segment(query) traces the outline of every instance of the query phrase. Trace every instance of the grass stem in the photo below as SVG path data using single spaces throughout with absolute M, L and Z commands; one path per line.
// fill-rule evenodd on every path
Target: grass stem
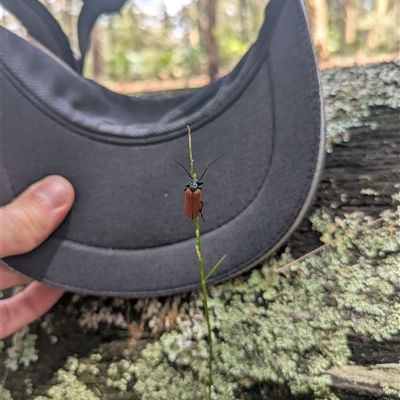
M 213 367 L 213 348 L 212 333 L 208 303 L 207 285 L 206 284 L 208 279 L 215 271 L 227 255 L 226 254 L 214 265 L 207 275 L 205 275 L 201 243 L 200 224 L 199 219 L 197 216 L 195 220 L 196 243 L 195 248 L 198 260 L 201 284 L 201 288 L 203 299 L 203 305 L 206 322 L 209 348 L 208 367 L 208 390 L 206 393 L 206 399 L 211 400 L 211 397 L 213 382 L 212 365 Z M 189 126 L 187 126 L 188 130 L 189 155 L 190 161 L 190 172 L 192 179 L 196 179 L 196 175 L 194 165 L 193 153 L 192 148 L 191 131 Z

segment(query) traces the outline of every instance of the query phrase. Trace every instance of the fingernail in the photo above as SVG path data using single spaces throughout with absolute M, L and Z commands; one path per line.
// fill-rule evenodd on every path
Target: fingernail
M 71 186 L 68 181 L 63 178 L 59 176 L 50 176 L 45 178 L 39 183 L 35 186 L 33 193 L 37 197 L 42 201 L 50 205 L 51 207 L 56 208 L 63 206 L 68 202 L 70 196 L 71 190 Z

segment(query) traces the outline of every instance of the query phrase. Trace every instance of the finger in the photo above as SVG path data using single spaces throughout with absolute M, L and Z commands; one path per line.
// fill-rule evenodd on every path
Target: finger
M 14 296 L 5 300 L 0 301 L 0 340 L 11 334 L 20 328 L 36 320 L 50 309 L 64 293 L 64 290 L 48 286 L 37 282 L 33 282 L 26 287 L 25 289 Z
M 71 207 L 74 199 L 74 191 L 72 185 L 65 179 L 59 176 L 49 176 L 31 186 L 11 203 L 4 207 L 0 211 L 0 257 L 25 253 L 36 247 L 48 237 L 64 219 Z
M 0 290 L 2 290 L 15 286 L 28 283 L 32 280 L 31 279 L 23 275 L 18 273 L 3 265 L 0 265 Z

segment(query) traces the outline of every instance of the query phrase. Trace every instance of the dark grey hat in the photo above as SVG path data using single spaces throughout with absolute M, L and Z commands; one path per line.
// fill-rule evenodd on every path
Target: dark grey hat
M 188 176 L 171 158 L 189 167 L 187 125 L 191 126 L 196 170 L 201 174 L 209 163 L 225 152 L 224 156 L 209 168 L 203 180 L 204 222 L 200 221 L 205 265 L 208 270 L 226 252 L 227 257 L 209 281 L 215 283 L 236 275 L 254 266 L 285 242 L 303 217 L 314 195 L 322 167 L 324 151 L 324 123 L 321 88 L 303 0 L 271 0 L 266 10 L 265 19 L 257 40 L 231 73 L 207 86 L 173 98 L 136 98 L 115 93 L 83 77 L 68 65 L 1 27 L 1 82 L 2 204 L 9 202 L 29 185 L 47 175 L 58 174 L 70 180 L 76 191 L 76 200 L 66 220 L 47 241 L 30 253 L 4 259 L 9 266 L 34 279 L 72 291 L 102 295 L 141 296 L 165 295 L 197 288 L 200 284 L 195 247 L 194 221 L 186 217 L 183 209 L 184 191 Z

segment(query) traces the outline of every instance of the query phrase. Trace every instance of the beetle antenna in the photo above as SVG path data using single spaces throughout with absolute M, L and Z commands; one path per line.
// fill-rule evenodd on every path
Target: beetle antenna
M 190 178 L 190 179 L 194 179 L 193 178 L 186 168 L 180 163 L 174 159 L 170 158 L 171 160 L 175 162 L 179 165 L 186 171 Z
M 198 180 L 201 181 L 201 180 L 210 166 L 218 160 L 223 156 L 224 156 L 225 153 L 224 153 L 221 155 L 216 159 L 209 164 L 206 168 L 202 175 Z

